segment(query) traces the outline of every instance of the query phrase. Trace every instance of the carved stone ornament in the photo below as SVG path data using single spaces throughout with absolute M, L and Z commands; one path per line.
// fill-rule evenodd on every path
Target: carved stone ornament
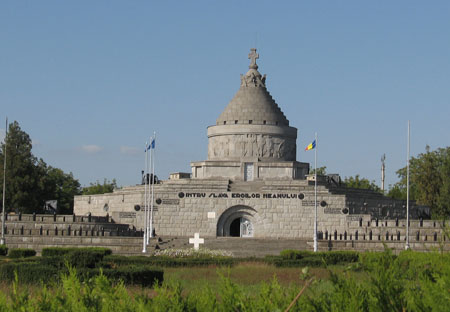
M 253 87 L 266 87 L 265 85 L 266 75 L 262 76 L 259 72 L 255 71 L 250 71 L 245 75 L 241 75 L 241 86 L 248 87 L 252 86 Z
M 252 48 L 250 53 L 248 57 L 250 60 L 249 71 L 244 75 L 241 74 L 241 86 L 247 87 L 251 86 L 258 87 L 265 87 L 265 85 L 266 75 L 262 76 L 261 75 L 257 70 L 258 69 L 258 65 L 256 63 L 256 59 L 260 58 L 258 53 L 256 53 L 256 48 Z
M 237 134 L 233 135 L 210 138 L 209 142 L 208 157 L 210 159 L 222 159 L 231 158 L 250 157 L 271 158 L 287 160 L 295 160 L 296 156 L 296 145 L 294 139 L 284 138 L 269 135 L 257 134 Z

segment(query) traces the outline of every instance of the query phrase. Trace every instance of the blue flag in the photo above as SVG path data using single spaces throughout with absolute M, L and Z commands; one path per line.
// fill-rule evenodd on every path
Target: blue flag
M 155 139 L 153 138 L 149 146 L 149 149 L 152 148 L 154 149 L 155 147 Z

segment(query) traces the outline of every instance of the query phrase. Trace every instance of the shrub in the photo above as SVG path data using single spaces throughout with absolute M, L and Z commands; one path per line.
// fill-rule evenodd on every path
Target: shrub
M 297 250 L 283 250 L 278 257 L 276 256 L 269 256 L 265 258 L 265 262 L 279 266 L 286 266 L 290 267 L 295 266 L 319 266 L 352 263 L 359 261 L 359 253 L 354 251 L 339 251 L 317 252 Z
M 80 268 L 94 268 L 101 262 L 105 255 L 111 255 L 111 250 L 107 248 L 57 248 L 53 247 L 51 248 L 44 248 L 42 254 L 42 263 L 47 265 L 51 265 L 55 267 L 60 268 L 64 267 L 66 263 L 73 267 Z
M 25 262 L 15 263 L 11 262 L 0 265 L 0 280 L 10 282 L 14 281 L 15 277 L 15 272 L 17 272 L 18 278 L 19 283 L 38 283 L 42 282 L 46 283 L 51 281 L 58 277 L 58 270 L 53 267 L 31 262 Z
M 288 259 L 292 260 L 297 259 L 301 259 L 306 257 L 310 257 L 316 255 L 314 252 L 303 250 L 295 250 L 287 249 L 289 250 L 284 250 L 280 252 L 280 256 L 284 259 Z
M 96 268 L 97 264 L 101 262 L 104 257 L 104 252 L 93 249 L 89 249 L 79 248 L 81 249 L 72 250 L 63 256 L 64 260 L 70 266 L 78 268 Z
M 82 269 L 78 270 L 78 274 L 81 279 L 89 279 L 99 275 L 101 271 L 105 276 L 112 280 L 117 282 L 122 280 L 124 284 L 133 285 L 138 285 L 146 287 L 150 287 L 157 283 L 162 283 L 164 278 L 164 274 L 163 270 L 156 268 L 152 267 L 136 266 L 129 266 L 112 269 L 101 269 L 97 268 L 93 269 Z
M 60 269 L 64 269 L 66 266 L 64 257 L 58 256 L 53 256 L 51 257 L 39 257 L 37 260 L 41 265 L 50 266 L 60 270 Z
M 8 251 L 8 247 L 5 245 L 0 245 L 0 256 L 6 256 Z
M 58 256 L 62 256 L 67 254 L 73 251 L 85 250 L 103 254 L 104 256 L 109 255 L 113 254 L 112 253 L 111 249 L 108 248 L 96 247 L 81 248 L 71 247 L 64 248 L 58 247 L 51 247 L 47 248 L 42 249 L 42 256 L 45 257 Z
M 294 250 L 288 249 L 289 250 L 284 250 L 280 252 L 280 257 L 283 259 L 293 260 L 298 259 L 299 253 L 299 251 L 298 250 Z
M 318 256 L 323 258 L 325 261 L 327 265 L 333 265 L 338 264 L 351 263 L 358 262 L 359 260 L 359 253 L 354 251 L 331 251 L 327 252 L 322 252 L 318 254 Z
M 42 251 L 42 257 L 65 256 L 64 255 L 68 253 L 75 248 L 71 248 L 55 247 L 47 247 L 49 248 L 44 248 Z
M 36 251 L 32 249 L 22 248 L 19 248 L 15 249 L 10 249 L 8 255 L 11 258 L 21 258 L 32 257 L 36 255 Z

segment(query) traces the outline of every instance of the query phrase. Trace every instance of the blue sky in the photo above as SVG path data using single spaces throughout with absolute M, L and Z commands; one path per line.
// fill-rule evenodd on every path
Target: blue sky
M 427 144 L 433 149 L 450 146 L 450 2 L 445 1 L 105 1 L 0 1 L 0 131 L 4 132 L 4 117 L 18 121 L 34 142 L 33 153 L 51 165 L 72 173 L 84 185 L 100 180 L 116 178 L 119 185 L 138 184 L 144 161 L 144 144 L 153 131 L 157 132 L 156 173 L 165 180 L 170 172 L 190 172 L 189 162 L 207 159 L 206 127 L 212 125 L 239 88 L 239 74 L 247 72 L 249 48 L 256 47 L 260 55 L 258 62 L 260 72 L 267 75 L 267 88 L 294 127 L 298 128 L 298 161 L 313 162 L 313 153 L 303 151 L 317 130 L 319 136 L 318 165 L 326 165 L 329 173 L 340 173 L 342 177 L 358 174 L 380 183 L 380 157 L 386 152 L 387 184 L 397 182 L 395 171 L 406 164 L 407 119 L 411 120 L 411 152 L 413 156 L 424 151 Z

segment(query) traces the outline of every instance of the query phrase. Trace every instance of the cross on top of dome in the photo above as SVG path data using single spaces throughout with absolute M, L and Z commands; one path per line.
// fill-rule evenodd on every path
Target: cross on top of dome
M 256 52 L 257 49 L 255 48 L 250 48 L 251 52 L 249 53 L 248 57 L 251 61 L 249 67 L 249 69 L 258 69 L 258 65 L 256 63 L 256 59 L 259 59 L 259 54 L 257 53 Z

